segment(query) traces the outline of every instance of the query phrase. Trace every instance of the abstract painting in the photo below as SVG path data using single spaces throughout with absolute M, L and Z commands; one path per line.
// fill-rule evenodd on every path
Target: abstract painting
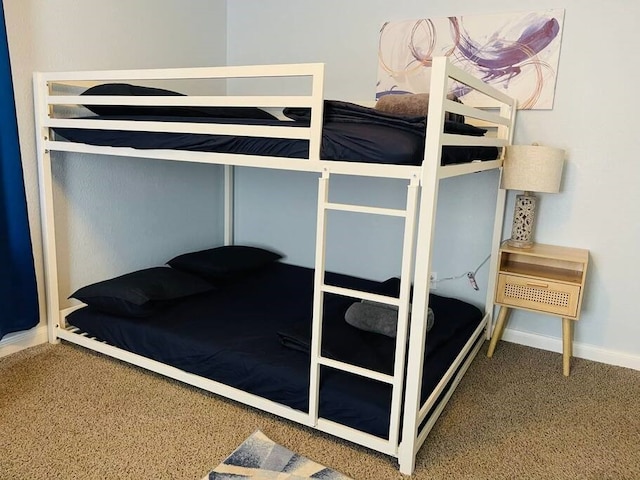
M 448 56 L 453 64 L 469 72 L 518 99 L 518 109 L 551 109 L 553 105 L 564 14 L 564 8 L 541 11 L 473 16 L 462 16 L 387 22 L 381 27 L 378 52 L 378 78 L 376 98 L 389 94 L 408 93 L 428 93 L 431 59 L 436 56 Z M 478 106 L 483 104 L 482 99 L 478 98 L 463 84 L 451 85 L 450 91 L 467 103 Z

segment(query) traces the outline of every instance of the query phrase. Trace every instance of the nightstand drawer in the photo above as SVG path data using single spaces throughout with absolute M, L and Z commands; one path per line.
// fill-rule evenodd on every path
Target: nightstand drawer
M 544 280 L 539 280 L 529 277 L 523 277 L 501 273 L 498 277 L 498 284 L 496 292 L 496 303 L 509 306 L 530 309 L 571 318 L 577 318 L 577 309 L 580 296 L 580 286 Z

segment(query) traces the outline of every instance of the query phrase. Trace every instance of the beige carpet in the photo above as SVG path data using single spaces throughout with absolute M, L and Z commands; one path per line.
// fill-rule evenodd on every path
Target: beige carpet
M 394 459 L 254 410 L 74 346 L 65 344 L 40 346 L 0 359 L 0 480 L 55 479 L 201 479 L 258 428 L 278 444 L 356 479 L 402 479 Z M 491 361 L 480 353 L 419 454 L 414 479 L 640 479 L 640 372 L 576 359 L 569 379 L 562 376 L 561 355 L 502 342 Z

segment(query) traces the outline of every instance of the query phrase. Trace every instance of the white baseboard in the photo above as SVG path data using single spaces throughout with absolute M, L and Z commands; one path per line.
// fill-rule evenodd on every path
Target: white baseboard
M 31 329 L 23 332 L 19 332 L 6 335 L 0 342 L 0 358 L 5 356 L 33 346 L 47 342 L 47 329 L 46 325 L 39 325 Z
M 617 351 L 610 350 L 584 343 L 574 342 L 573 347 L 573 355 L 576 357 L 607 364 L 629 368 L 636 370 L 640 370 L 640 356 Z M 502 339 L 510 342 L 545 350 L 562 353 L 562 342 L 561 338 L 552 337 L 514 330 L 507 328 L 504 332 Z

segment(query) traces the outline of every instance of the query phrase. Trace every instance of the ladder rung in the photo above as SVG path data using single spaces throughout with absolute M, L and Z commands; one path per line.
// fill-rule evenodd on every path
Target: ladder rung
M 399 306 L 400 302 L 399 298 L 377 294 L 330 285 L 324 284 L 320 286 L 322 292 L 337 294 L 342 296 L 351 297 L 377 302 L 390 305 Z
M 406 212 L 405 210 L 366 206 L 335 203 L 328 202 L 324 204 L 324 209 L 363 213 L 401 217 L 406 217 Z
M 348 372 L 357 375 L 390 384 L 394 384 L 394 377 L 372 370 L 367 369 L 346 363 L 324 357 L 320 357 L 318 361 L 321 365 Z

